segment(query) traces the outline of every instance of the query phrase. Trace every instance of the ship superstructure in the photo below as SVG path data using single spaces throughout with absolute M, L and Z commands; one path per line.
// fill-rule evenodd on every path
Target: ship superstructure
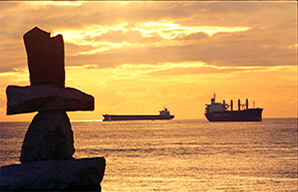
M 216 103 L 215 100 L 215 93 L 214 96 L 211 100 L 211 104 L 206 104 L 205 115 L 207 119 L 211 122 L 216 121 L 261 121 L 262 119 L 262 108 L 254 108 L 256 107 L 250 108 L 248 106 L 248 99 L 246 99 L 246 103 L 245 104 L 241 104 L 240 99 L 238 99 L 238 110 L 233 111 L 233 100 L 231 100 L 230 105 L 225 103 L 224 99 L 222 103 Z M 252 104 L 255 105 L 255 103 Z

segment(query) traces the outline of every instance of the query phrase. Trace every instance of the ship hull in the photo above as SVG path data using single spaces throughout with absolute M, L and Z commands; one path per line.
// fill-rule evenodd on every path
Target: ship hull
M 211 122 L 222 121 L 262 121 L 262 108 L 255 108 L 257 109 L 252 109 L 237 111 L 223 111 L 219 112 L 205 113 L 206 118 Z
M 103 121 L 124 121 L 141 120 L 169 120 L 174 118 L 174 115 L 167 116 L 163 115 L 111 115 L 105 114 L 107 115 L 103 115 L 104 117 Z

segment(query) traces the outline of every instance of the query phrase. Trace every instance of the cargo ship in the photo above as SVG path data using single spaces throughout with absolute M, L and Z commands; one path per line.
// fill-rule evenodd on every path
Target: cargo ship
M 262 114 L 263 108 L 255 108 L 253 105 L 253 108 L 248 108 L 248 99 L 246 99 L 246 103 L 245 104 L 241 104 L 239 98 L 238 101 L 238 110 L 233 111 L 233 101 L 232 99 L 230 105 L 225 103 L 225 100 L 223 100 L 223 103 L 216 103 L 215 100 L 215 93 L 214 96 L 211 100 L 211 104 L 206 104 L 205 115 L 207 119 L 211 122 L 220 121 L 262 121 Z M 252 104 L 255 105 L 255 103 Z
M 166 107 L 164 110 L 158 112 L 161 114 L 157 115 L 114 115 L 104 114 L 103 117 L 104 117 L 103 121 L 120 121 L 137 120 L 169 120 L 174 118 L 174 115 L 170 115 L 170 112 L 169 112 Z

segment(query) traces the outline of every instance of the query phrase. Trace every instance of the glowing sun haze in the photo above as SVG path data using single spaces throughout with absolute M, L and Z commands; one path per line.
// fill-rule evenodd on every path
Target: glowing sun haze
M 158 110 L 167 107 L 176 119 L 189 119 L 204 118 L 205 104 L 209 103 L 212 96 L 216 93 L 218 102 L 240 99 L 244 102 L 248 97 L 251 108 L 254 99 L 256 106 L 264 108 L 263 117 L 297 117 L 297 5 L 295 1 L 290 2 L 166 2 L 98 2 L 70 1 L 18 2 L 0 1 L 0 43 L 1 47 L 0 58 L 0 121 L 31 121 L 33 114 L 6 116 L 6 97 L 5 90 L 8 85 L 30 86 L 26 52 L 23 40 L 23 34 L 37 26 L 53 35 L 63 34 L 65 48 L 66 87 L 74 87 L 95 96 L 95 110 L 91 112 L 69 112 L 70 120 L 89 120 L 102 119 L 103 113 L 126 114 L 158 114 Z

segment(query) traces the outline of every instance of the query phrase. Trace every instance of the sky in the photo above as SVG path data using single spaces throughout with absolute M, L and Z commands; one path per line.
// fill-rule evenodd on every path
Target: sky
M 263 118 L 297 117 L 297 5 L 295 1 L 276 2 L 263 2 L 225 1 L 221 2 L 191 1 L 148 2 L 70 1 L 19 1 L 0 1 L 0 121 L 31 121 L 36 113 L 6 116 L 6 104 L 7 100 L 5 90 L 8 85 L 30 86 L 26 52 L 22 35 L 36 26 L 48 32 L 53 36 L 62 33 L 65 45 L 66 87 L 72 87 L 93 95 L 95 99 L 95 111 L 67 112 L 71 120 L 92 120 L 103 119 L 102 114 L 156 114 L 166 106 L 177 119 L 199 119 L 204 118 L 205 107 L 216 92 L 216 101 L 229 103 L 231 99 L 236 103 L 239 98 L 243 104 L 248 97 L 250 108 L 254 100 L 256 107 L 263 108 Z

